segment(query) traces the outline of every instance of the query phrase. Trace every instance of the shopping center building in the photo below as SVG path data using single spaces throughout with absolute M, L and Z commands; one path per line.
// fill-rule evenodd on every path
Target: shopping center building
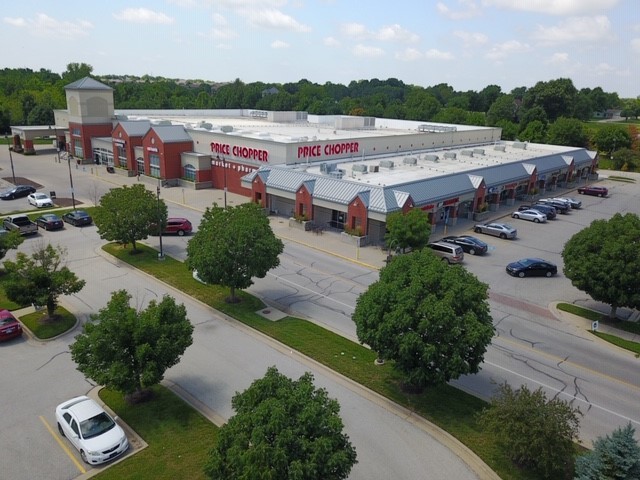
M 280 112 L 249 109 L 215 110 L 119 110 L 115 108 L 112 88 L 87 76 L 65 87 L 67 110 L 55 110 L 55 126 L 29 131 L 30 127 L 12 127 L 13 143 L 33 149 L 33 136 L 52 131 L 74 161 L 103 165 L 115 173 L 184 188 L 217 188 L 243 195 L 258 203 L 270 213 L 310 221 L 312 225 L 361 233 L 371 243 L 382 242 L 389 213 L 419 208 L 426 212 L 434 226 L 443 221 L 453 225 L 460 217 L 469 218 L 482 210 L 494 211 L 528 195 L 547 192 L 586 180 L 596 174 L 598 153 L 581 148 L 501 141 L 501 128 L 443 124 L 368 117 L 311 115 L 306 112 Z

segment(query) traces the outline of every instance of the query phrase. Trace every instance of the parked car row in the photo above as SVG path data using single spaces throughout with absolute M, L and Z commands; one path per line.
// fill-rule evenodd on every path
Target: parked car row
M 511 218 L 527 220 L 537 223 L 543 223 L 556 218 L 558 213 L 566 214 L 573 209 L 579 209 L 583 206 L 581 200 L 571 197 L 540 198 L 536 203 L 521 205 L 516 212 L 511 213 Z M 487 244 L 479 239 L 470 235 L 461 235 L 459 236 L 446 236 L 439 241 L 428 244 L 434 253 L 450 263 L 461 263 L 464 257 L 462 253 L 468 253 L 472 255 L 482 255 L 488 252 L 489 248 Z M 557 274 L 558 266 L 549 261 L 541 258 L 531 257 L 509 263 L 506 267 L 506 272 L 510 275 L 517 277 L 540 276 L 550 277 Z M 498 237 L 502 239 L 517 239 L 517 229 L 508 223 L 498 222 L 474 224 L 474 232 Z M 608 196 L 608 191 L 605 187 L 593 186 L 588 186 L 578 189 L 578 193 L 603 197 Z

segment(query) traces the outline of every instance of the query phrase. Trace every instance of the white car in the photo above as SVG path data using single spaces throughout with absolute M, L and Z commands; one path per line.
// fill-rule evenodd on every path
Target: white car
M 107 412 L 93 400 L 86 396 L 78 396 L 57 406 L 55 412 L 58 429 L 61 435 L 67 438 L 80 453 L 82 460 L 86 463 L 93 465 L 101 464 L 117 457 L 124 453 L 130 447 L 124 431 Z
M 519 219 L 519 218 L 532 221 L 536 223 L 543 223 L 547 221 L 547 216 L 539 211 L 532 209 L 527 209 L 529 210 L 517 211 L 512 213 L 512 218 Z
M 39 208 L 44 207 L 52 207 L 53 205 L 52 199 L 47 195 L 43 193 L 33 193 L 28 195 L 27 199 L 29 204 L 35 206 Z

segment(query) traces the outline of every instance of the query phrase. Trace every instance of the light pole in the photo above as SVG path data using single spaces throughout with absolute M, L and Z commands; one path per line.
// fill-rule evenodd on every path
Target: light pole
M 160 179 L 158 179 L 158 183 L 156 191 L 157 195 L 157 210 L 158 220 L 159 242 L 159 246 L 160 250 L 158 256 L 158 260 L 164 260 L 163 247 L 162 232 L 163 226 L 162 221 L 160 197 Z
M 70 157 L 66 157 L 68 158 L 68 165 L 70 184 L 72 201 L 73 209 L 74 211 L 76 208 L 73 181 L 71 167 L 71 161 Z
M 53 130 L 54 129 L 55 140 L 55 144 L 57 155 L 57 162 L 59 163 L 61 162 L 60 157 L 60 150 L 59 141 L 57 133 L 57 128 L 54 124 Z M 50 129 L 53 127 L 49 126 L 49 130 Z
M 391 253 L 394 243 L 398 243 L 400 242 L 396 239 L 392 239 L 389 244 L 388 248 L 388 252 L 387 257 L 385 260 L 385 262 L 388 266 L 391 261 L 392 259 L 392 255 Z
M 15 186 L 16 182 L 14 167 L 12 156 L 12 151 L 11 146 L 8 135 L 5 134 L 5 138 L 7 141 L 8 148 L 9 152 L 10 162 L 12 174 L 13 183 Z

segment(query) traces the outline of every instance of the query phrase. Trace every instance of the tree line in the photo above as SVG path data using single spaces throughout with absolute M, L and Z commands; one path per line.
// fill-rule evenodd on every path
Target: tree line
M 560 118 L 586 121 L 610 109 L 620 109 L 627 118 L 637 118 L 640 113 L 640 101 L 636 99 L 623 100 L 614 92 L 605 92 L 601 87 L 577 89 L 569 78 L 540 81 L 531 87 L 521 86 L 507 92 L 497 85 L 489 85 L 479 91 L 457 91 L 446 83 L 425 87 L 407 84 L 396 78 L 352 81 L 347 85 L 329 82 L 318 84 L 302 79 L 294 83 L 245 83 L 238 79 L 232 82 L 222 83 L 200 80 L 181 80 L 147 76 L 140 77 L 107 75 L 93 77 L 113 88 L 115 105 L 124 109 L 218 109 L 251 108 L 279 111 L 306 111 L 312 114 L 356 115 L 458 124 L 503 127 L 504 139 L 542 140 L 546 129 Z M 83 63 L 70 63 L 61 75 L 46 69 L 0 69 L 0 130 L 8 132 L 10 125 L 44 125 L 53 123 L 53 109 L 66 108 L 64 86 L 93 73 L 93 67 Z

